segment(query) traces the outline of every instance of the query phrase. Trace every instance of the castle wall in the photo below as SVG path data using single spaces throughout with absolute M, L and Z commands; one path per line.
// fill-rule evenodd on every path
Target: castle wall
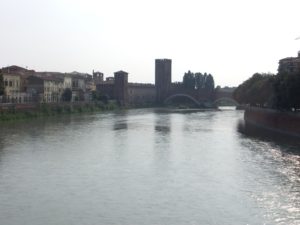
M 147 105 L 154 104 L 156 100 L 156 93 L 155 86 L 150 84 L 129 84 L 128 87 L 128 101 L 129 105 L 137 106 L 142 105 Z
M 115 98 L 114 93 L 114 84 L 112 83 L 100 83 L 102 84 L 97 84 L 96 87 L 96 91 L 103 95 L 107 96 L 109 99 L 113 99 Z

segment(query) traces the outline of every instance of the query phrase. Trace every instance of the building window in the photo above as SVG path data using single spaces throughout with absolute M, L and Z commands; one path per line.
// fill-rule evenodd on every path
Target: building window
M 8 86 L 8 82 L 9 81 L 5 80 L 5 86 Z
M 12 81 L 9 81 L 9 86 L 12 87 Z

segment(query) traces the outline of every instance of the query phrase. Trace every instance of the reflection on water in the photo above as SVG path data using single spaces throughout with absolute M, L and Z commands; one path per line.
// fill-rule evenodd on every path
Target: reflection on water
M 172 115 L 168 114 L 156 114 L 155 127 L 155 131 L 158 132 L 158 135 L 165 135 L 170 133 L 171 129 L 170 118 Z
M 122 120 L 120 121 L 116 121 L 116 124 L 115 122 L 113 130 L 124 130 L 125 128 L 125 131 L 128 127 L 127 122 L 126 120 Z
M 127 112 L 125 111 L 120 111 L 122 112 L 117 112 L 113 115 L 115 115 L 114 122 L 113 130 L 124 130 L 128 129 L 127 118 Z
M 241 142 L 246 148 L 250 150 L 251 155 L 251 159 L 256 159 L 251 162 L 252 167 L 254 163 L 268 172 L 269 176 L 265 178 L 263 177 L 257 176 L 256 181 L 263 184 L 255 193 L 252 193 L 252 197 L 257 200 L 258 204 L 266 210 L 265 218 L 271 221 L 275 221 L 274 224 L 296 224 L 300 223 L 300 158 L 300 143 L 298 139 L 280 134 L 254 126 L 250 124 L 246 124 L 241 120 L 238 125 L 238 131 L 245 135 Z M 253 145 L 253 141 L 260 144 Z
M 155 109 L 140 109 L 113 113 L 69 116 L 58 118 L 52 118 L 1 125 L 0 130 L 0 222 L 6 225 L 29 224 L 33 225 L 42 224 L 123 224 L 128 225 L 185 224 L 300 224 L 300 168 L 299 143 L 286 140 L 284 142 L 260 136 L 254 131 L 255 136 L 239 132 L 237 128 L 239 120 L 243 118 L 242 112 L 229 109 L 221 111 L 198 111 Z

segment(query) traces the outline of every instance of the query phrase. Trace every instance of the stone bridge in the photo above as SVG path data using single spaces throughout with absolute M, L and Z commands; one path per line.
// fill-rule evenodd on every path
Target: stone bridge
M 232 94 L 234 93 L 230 91 L 216 90 L 212 92 L 209 92 L 205 90 L 189 90 L 182 88 L 172 88 L 166 95 L 164 99 L 164 103 L 166 104 L 179 97 L 183 97 L 188 99 L 192 101 L 197 105 L 200 106 L 204 104 L 217 105 L 222 101 L 227 101 L 233 103 L 234 105 L 238 105 L 238 103 L 234 100 Z
M 232 96 L 233 90 L 232 88 L 221 88 L 215 89 L 211 91 L 203 89 L 190 90 L 185 88 L 184 87 L 182 82 L 178 82 L 172 83 L 172 63 L 171 59 L 155 59 L 155 78 L 156 100 L 157 104 L 165 104 L 177 98 L 186 98 L 194 102 L 197 106 L 202 106 L 206 104 L 210 106 L 218 105 L 219 101 L 226 100 L 238 105 L 238 103 L 234 100 Z

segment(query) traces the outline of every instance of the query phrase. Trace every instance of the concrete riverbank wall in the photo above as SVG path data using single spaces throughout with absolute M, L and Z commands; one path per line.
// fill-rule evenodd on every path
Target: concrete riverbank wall
M 288 112 L 283 112 L 271 109 L 253 107 L 249 107 L 245 109 L 244 118 L 246 124 L 254 125 L 261 128 L 286 135 L 299 137 L 300 139 L 300 113 Z

